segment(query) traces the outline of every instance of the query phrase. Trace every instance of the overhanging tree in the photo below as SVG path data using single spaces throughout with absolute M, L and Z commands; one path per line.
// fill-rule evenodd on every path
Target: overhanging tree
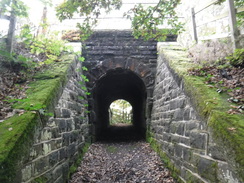
M 182 24 L 178 22 L 178 18 L 175 11 L 176 6 L 180 3 L 180 0 L 161 0 L 154 6 L 150 6 L 147 8 L 143 8 L 142 4 L 138 4 L 133 8 L 129 11 L 123 14 L 132 21 L 133 34 L 135 38 L 144 37 L 145 40 L 152 39 L 160 40 L 164 40 L 169 32 L 164 29 L 160 29 L 159 26 L 163 24 L 167 24 L 171 26 L 171 33 L 175 33 L 182 28 Z M 62 21 L 66 19 L 70 19 L 76 14 L 82 17 L 86 17 L 83 23 L 78 25 L 81 31 L 81 40 L 87 39 L 91 34 L 93 29 L 97 23 L 97 19 L 103 10 L 107 13 L 114 9 L 120 9 L 122 5 L 122 0 L 67 0 L 59 5 L 56 9 L 59 20 Z

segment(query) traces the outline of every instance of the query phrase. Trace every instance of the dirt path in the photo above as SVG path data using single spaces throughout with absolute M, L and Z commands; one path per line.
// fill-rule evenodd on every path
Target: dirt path
M 91 145 L 88 151 L 85 155 L 83 160 L 77 172 L 71 177 L 70 183 L 96 182 L 103 183 L 169 183 L 175 183 L 169 172 L 163 165 L 159 157 L 150 147 L 148 143 L 142 142 L 131 142 L 129 143 L 95 143 Z

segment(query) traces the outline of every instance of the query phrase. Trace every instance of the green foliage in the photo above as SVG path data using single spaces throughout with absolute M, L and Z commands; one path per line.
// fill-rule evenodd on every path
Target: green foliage
M 84 66 L 82 68 L 83 71 L 88 71 L 88 68 Z
M 23 1 L 19 0 L 1 0 L 0 3 L 0 11 L 1 9 L 0 13 L 2 14 L 9 13 L 13 13 L 14 16 L 22 17 L 26 17 L 28 16 L 27 9 L 28 9 L 26 5 L 25 5 Z
M 111 124 L 122 123 L 126 123 L 131 124 L 132 120 L 132 107 L 130 103 L 124 100 L 115 100 L 110 106 L 109 112 L 110 114 L 110 122 Z
M 58 33 L 51 33 L 50 35 L 46 36 L 40 36 L 36 39 L 34 39 L 32 45 L 30 46 L 31 50 L 31 52 L 37 55 L 44 54 L 47 58 L 44 62 L 45 64 L 49 64 L 53 62 L 54 61 L 58 61 L 58 57 L 60 56 L 62 52 L 71 50 L 70 47 L 65 46 L 65 42 L 62 40 L 58 39 Z
M 225 58 L 229 61 L 230 64 L 236 67 L 244 67 L 244 49 L 236 49 L 232 55 Z
M 162 41 L 166 39 L 166 35 L 170 33 L 175 34 L 181 29 L 182 29 L 182 24 L 178 22 L 178 17 L 176 16 L 175 7 L 179 4 L 180 0 L 172 0 L 168 1 L 160 0 L 158 4 L 155 6 L 149 6 L 148 8 L 144 8 L 141 4 L 137 5 L 126 13 L 123 15 L 132 20 L 133 35 L 137 38 L 142 37 L 146 40 L 153 39 L 155 39 L 159 41 Z M 168 23 L 166 24 L 172 27 L 172 29 L 170 30 L 164 29 L 160 29 L 159 26 L 166 23 Z
M 80 60 L 78 61 L 84 62 L 86 60 L 84 59 L 86 58 L 82 57 L 77 58 Z
M 70 19 L 75 15 L 73 14 L 78 13 L 81 17 L 85 17 L 84 23 L 80 24 L 78 22 L 77 26 L 80 28 L 81 32 L 81 40 L 83 41 L 87 39 L 92 33 L 92 28 L 96 25 L 98 16 L 101 14 L 101 11 L 105 10 L 106 13 L 110 12 L 113 9 L 118 9 L 122 6 L 122 1 L 120 0 L 97 0 L 93 1 L 89 0 L 77 1 L 67 0 L 69 1 L 64 1 L 63 3 L 56 7 L 56 14 L 60 21 L 62 21 L 66 19 Z
M 39 177 L 34 179 L 34 183 L 45 183 L 49 180 L 45 177 L 41 177 L 43 176 Z
M 16 72 L 18 72 L 22 70 L 25 71 L 29 71 L 35 67 L 36 65 L 31 59 L 24 56 L 23 55 L 19 55 L 14 52 L 10 53 L 7 51 L 5 45 L 0 45 L 0 56 L 2 59 L 2 61 L 3 65 L 15 71 Z
M 123 15 L 132 20 L 133 35 L 137 38 L 142 37 L 146 40 L 153 39 L 160 41 L 165 40 L 167 34 L 175 34 L 182 28 L 182 24 L 178 22 L 178 18 L 174 9 L 179 4 L 180 0 L 171 0 L 163 1 L 165 0 L 160 0 L 156 6 L 150 6 L 145 9 L 141 4 L 137 5 L 125 14 Z M 77 25 L 81 31 L 81 40 L 84 41 L 92 34 L 92 30 L 97 23 L 97 19 L 101 13 L 101 10 L 104 9 L 106 13 L 107 13 L 113 9 L 120 9 L 122 2 L 121 0 L 100 0 L 92 1 L 88 0 L 80 1 L 73 1 L 69 0 L 59 5 L 56 9 L 59 20 L 62 21 L 66 19 L 71 19 L 75 13 L 79 13 L 80 16 L 85 17 L 85 19 L 82 24 Z M 166 23 L 172 27 L 171 29 L 160 29 L 159 26 Z
M 236 14 L 237 20 L 237 25 L 241 27 L 242 25 L 243 27 L 244 21 L 244 12 L 240 12 Z M 234 0 L 234 2 L 235 8 L 239 8 L 244 6 L 244 1 L 242 0 Z M 219 0 L 214 4 L 221 4 L 227 0 Z
M 26 45 L 31 45 L 34 40 L 34 36 L 31 32 L 31 28 L 29 24 L 26 24 L 22 26 L 21 29 L 19 36 L 16 36 L 21 39 L 22 42 Z

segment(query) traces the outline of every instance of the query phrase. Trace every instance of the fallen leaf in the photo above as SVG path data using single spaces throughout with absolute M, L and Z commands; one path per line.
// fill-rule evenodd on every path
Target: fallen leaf
M 231 131 L 235 132 L 236 130 L 236 128 L 232 127 L 227 129 L 230 131 Z

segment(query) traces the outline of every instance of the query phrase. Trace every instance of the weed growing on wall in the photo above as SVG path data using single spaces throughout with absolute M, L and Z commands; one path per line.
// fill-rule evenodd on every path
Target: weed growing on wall
M 88 90 L 86 86 L 86 82 L 89 82 L 89 80 L 86 75 L 82 74 L 80 76 L 82 79 L 83 80 L 78 83 L 81 85 L 81 89 L 84 91 L 86 96 L 92 95 L 91 94 Z M 78 58 L 81 63 L 82 63 L 86 60 L 85 59 L 84 57 L 80 57 Z M 85 71 L 88 71 L 88 68 L 84 66 L 81 67 L 81 68 L 83 72 L 82 73 Z M 87 108 L 88 108 L 88 104 L 84 104 L 84 107 Z M 90 112 L 89 110 L 85 110 L 85 113 L 90 113 Z M 84 97 L 80 96 L 80 99 L 83 100 L 84 100 Z

